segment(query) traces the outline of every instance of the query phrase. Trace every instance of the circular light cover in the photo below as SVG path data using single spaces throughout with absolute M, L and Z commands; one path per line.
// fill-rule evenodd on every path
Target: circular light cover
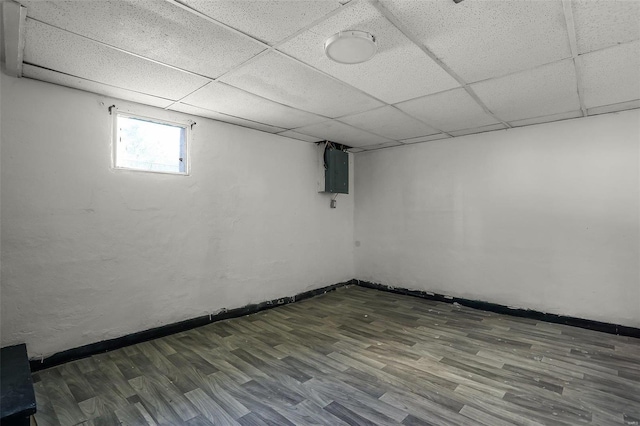
M 370 59 L 376 53 L 377 49 L 375 38 L 372 34 L 362 31 L 352 31 L 350 30 L 337 33 L 327 39 L 324 44 L 325 55 L 334 61 L 343 64 L 356 64 L 364 62 Z

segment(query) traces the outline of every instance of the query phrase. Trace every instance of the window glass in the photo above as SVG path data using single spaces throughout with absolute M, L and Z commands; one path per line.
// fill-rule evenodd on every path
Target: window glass
M 116 140 L 115 167 L 136 170 L 182 174 L 186 174 L 187 170 L 187 148 L 186 144 L 187 128 L 179 125 L 150 121 L 145 119 L 122 115 L 117 115 L 117 135 Z

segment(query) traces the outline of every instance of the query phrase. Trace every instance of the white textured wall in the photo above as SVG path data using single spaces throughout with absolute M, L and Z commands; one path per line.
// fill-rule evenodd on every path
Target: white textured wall
M 1 176 L 2 288 L 2 346 L 26 341 L 32 358 L 229 308 L 291 295 L 353 278 L 353 195 L 338 197 L 338 209 L 329 209 L 329 195 L 316 193 L 317 154 L 315 145 L 196 117 L 191 148 L 191 173 L 189 177 L 110 170 L 110 119 L 106 107 L 114 102 L 123 110 L 183 121 L 190 117 L 26 79 L 2 76 L 2 157 Z
M 355 237 L 356 278 L 392 285 L 632 326 L 640 327 L 639 181 L 640 110 L 625 112 L 495 132 L 357 154 Z

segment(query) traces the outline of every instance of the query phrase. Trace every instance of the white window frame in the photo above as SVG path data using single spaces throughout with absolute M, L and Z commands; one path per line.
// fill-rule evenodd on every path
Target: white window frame
M 111 152 L 112 162 L 112 167 L 114 170 L 134 172 L 161 174 L 165 174 L 177 176 L 190 176 L 190 157 L 191 133 L 194 122 L 180 122 L 168 120 L 132 113 L 119 111 L 115 108 L 111 109 L 112 117 L 112 138 L 111 142 L 112 148 Z M 154 123 L 163 125 L 167 125 L 177 127 L 184 129 L 185 146 L 183 159 L 184 165 L 184 172 L 176 172 L 138 169 L 126 167 L 117 166 L 118 130 L 118 117 L 130 118 Z

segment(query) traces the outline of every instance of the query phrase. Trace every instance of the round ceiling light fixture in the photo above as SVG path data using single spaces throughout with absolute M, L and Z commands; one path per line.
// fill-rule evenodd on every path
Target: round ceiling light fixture
M 330 37 L 325 41 L 324 46 L 325 53 L 329 59 L 342 64 L 356 64 L 364 62 L 372 58 L 377 51 L 377 47 L 375 37 L 368 32 L 351 30 L 349 31 L 342 31 Z

